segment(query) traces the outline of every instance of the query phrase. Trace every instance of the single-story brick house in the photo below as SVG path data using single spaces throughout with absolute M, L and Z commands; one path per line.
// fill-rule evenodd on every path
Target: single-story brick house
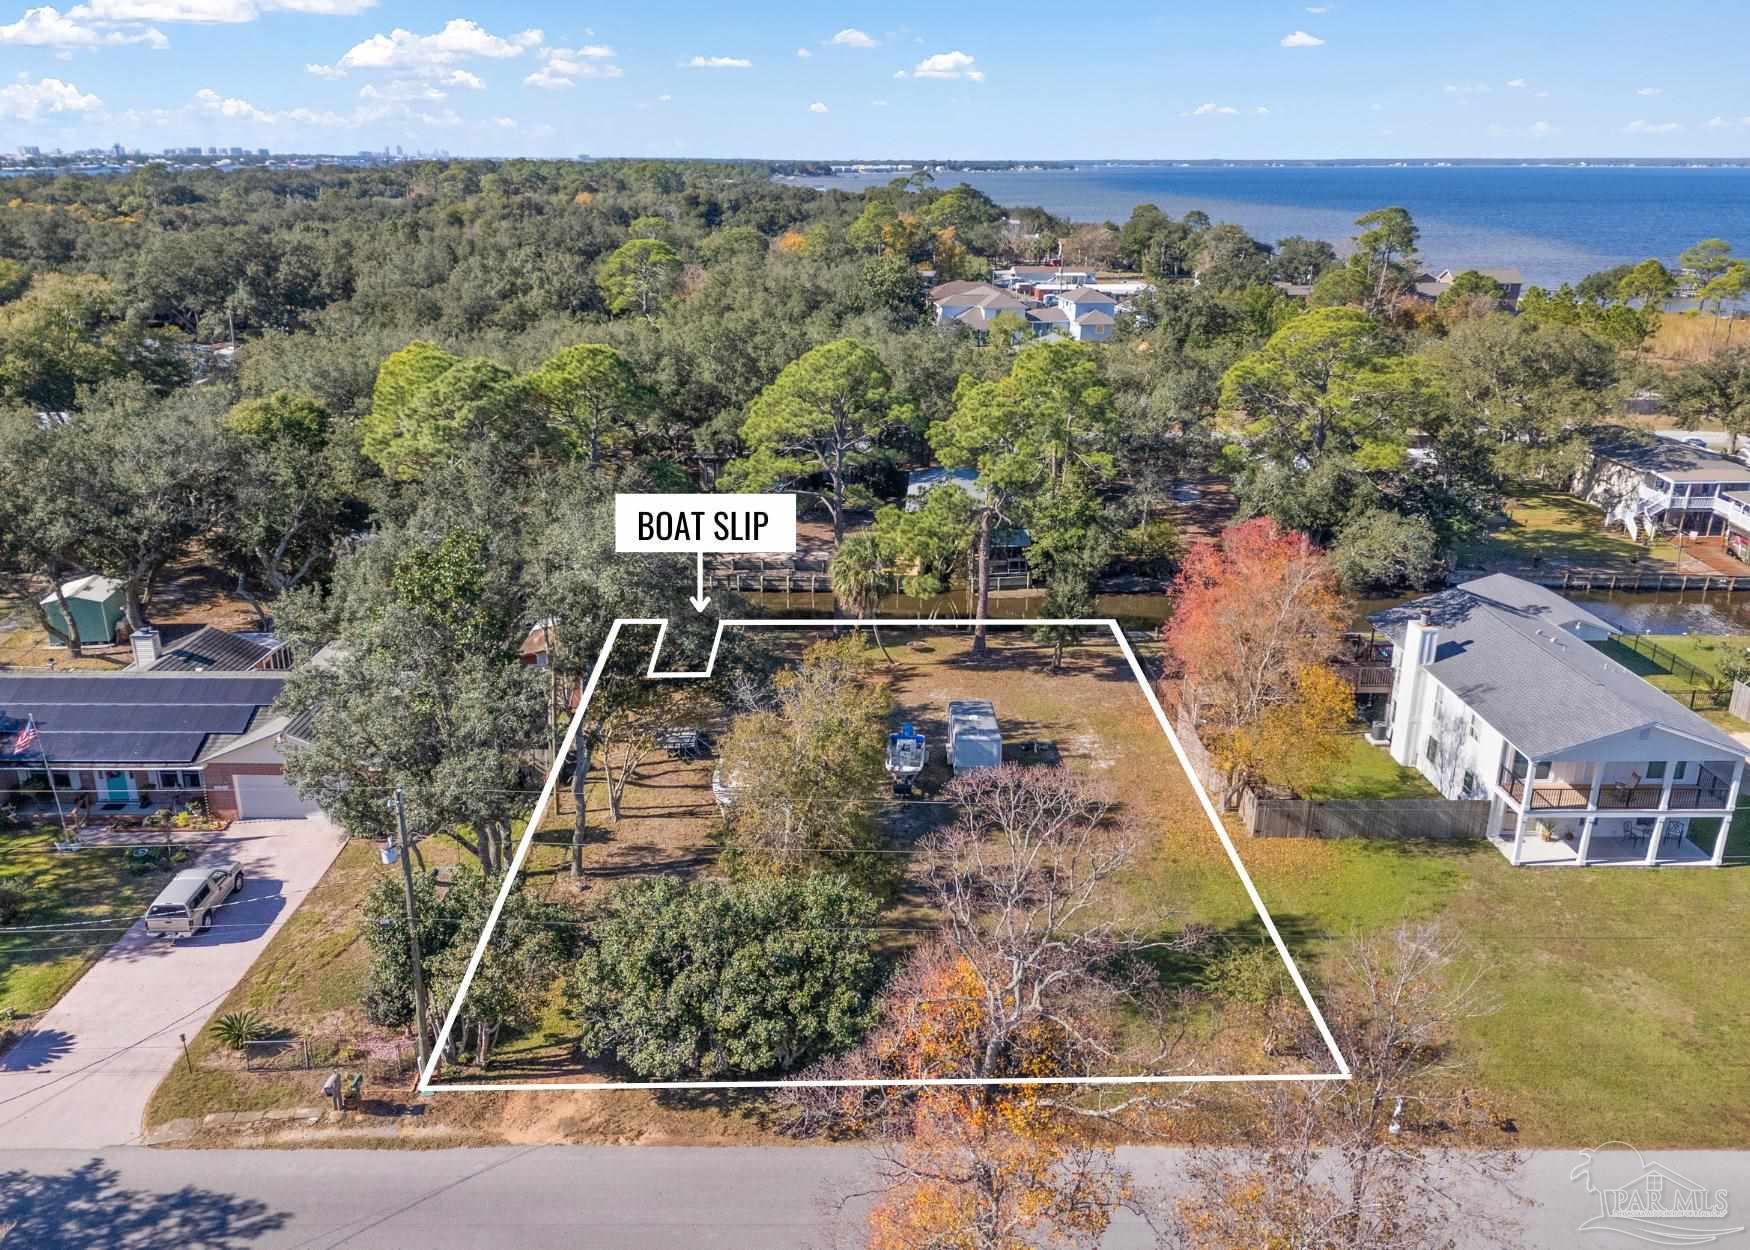
M 163 670 L 105 672 L 0 673 L 0 781 L 7 790 L 26 789 L 48 769 L 63 806 L 80 806 L 93 815 L 127 815 L 202 801 L 213 816 L 227 820 L 303 818 L 313 810 L 284 778 L 285 744 L 303 741 L 298 723 L 272 707 L 287 678 L 285 671 L 204 671 L 171 667 Z M 19 742 L 34 725 L 34 741 Z

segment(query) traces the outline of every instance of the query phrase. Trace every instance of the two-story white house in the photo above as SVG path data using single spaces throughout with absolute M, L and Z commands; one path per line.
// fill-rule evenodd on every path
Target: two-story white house
M 1633 538 L 1651 531 L 1678 531 L 1703 537 L 1722 536 L 1727 547 L 1737 553 L 1750 551 L 1750 464 L 1676 439 L 1645 436 L 1626 430 L 1595 442 L 1591 460 L 1575 481 L 1574 490 L 1606 511 L 1606 525 L 1622 524 Z
M 1393 639 L 1393 680 L 1387 718 L 1391 754 L 1400 764 L 1418 769 L 1446 798 L 1489 800 L 1488 837 L 1515 864 L 1720 865 L 1724 859 L 1730 813 L 1736 809 L 1746 759 L 1744 746 L 1595 647 L 1613 632 L 1608 622 L 1550 590 L 1497 573 L 1374 615 L 1373 624 Z
M 1088 341 L 1102 341 L 1110 337 L 1116 324 L 1118 302 L 1113 296 L 1092 287 L 1078 286 L 1047 297 L 1047 304 L 1064 310 L 1067 319 L 1066 330 L 1073 339 Z

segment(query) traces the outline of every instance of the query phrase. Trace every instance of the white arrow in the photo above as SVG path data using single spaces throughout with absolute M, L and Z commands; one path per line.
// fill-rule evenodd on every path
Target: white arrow
M 702 613 L 711 600 L 705 593 L 704 552 L 699 552 L 697 556 L 697 594 L 689 599 L 696 612 Z

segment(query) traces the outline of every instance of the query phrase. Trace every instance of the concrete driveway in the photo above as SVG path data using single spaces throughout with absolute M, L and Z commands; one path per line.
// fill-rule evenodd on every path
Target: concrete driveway
M 339 830 L 317 815 L 305 820 L 238 822 L 197 863 L 236 861 L 244 867 L 245 883 L 206 932 L 177 941 L 148 937 L 138 921 L 0 1061 L 0 1140 L 17 1147 L 101 1147 L 138 1141 L 144 1108 L 156 1085 L 182 1054 L 178 1034 L 195 1035 L 337 855 L 343 841 Z

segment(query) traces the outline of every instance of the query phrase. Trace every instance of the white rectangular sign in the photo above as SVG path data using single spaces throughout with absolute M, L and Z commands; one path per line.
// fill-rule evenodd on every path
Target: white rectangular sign
M 796 551 L 796 497 L 792 494 L 618 494 L 615 501 L 616 550 L 620 552 L 783 553 Z

